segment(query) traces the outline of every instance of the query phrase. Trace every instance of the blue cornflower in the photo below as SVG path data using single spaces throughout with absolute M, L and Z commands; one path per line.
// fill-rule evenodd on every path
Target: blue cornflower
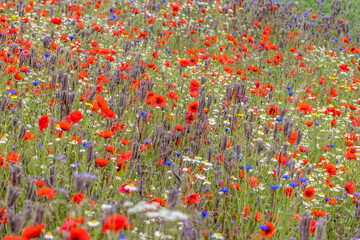
M 206 218 L 208 216 L 208 212 L 206 211 L 201 211 L 201 214 L 203 218 Z
M 260 225 L 259 228 L 263 231 L 265 231 L 269 228 L 265 225 Z
M 144 118 L 145 117 L 147 116 L 147 112 L 145 111 L 141 111 L 140 113 L 140 117 Z
M 271 185 L 270 188 L 272 190 L 276 190 L 280 187 L 277 185 Z
M 248 165 L 246 166 L 244 166 L 245 171 L 246 170 L 248 170 L 252 169 L 252 166 Z

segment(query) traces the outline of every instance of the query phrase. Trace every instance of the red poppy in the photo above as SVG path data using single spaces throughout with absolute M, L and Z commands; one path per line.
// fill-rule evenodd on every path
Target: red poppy
M 264 219 L 262 214 L 259 212 L 258 211 L 255 215 L 255 220 L 257 223 L 261 223 Z
M 184 205 L 191 205 L 189 206 L 197 204 L 201 201 L 198 198 L 198 194 L 191 194 L 187 195 L 181 198 L 182 201 Z
M 105 167 L 109 162 L 109 160 L 105 159 L 95 159 L 96 164 L 100 167 Z
M 103 116 L 104 119 L 110 118 L 108 119 L 114 119 L 116 118 L 115 113 L 116 112 L 114 112 L 108 108 L 101 108 L 101 111 L 100 116 Z
M 159 57 L 157 52 L 153 52 L 152 56 L 153 56 L 154 59 L 158 59 Z
M 22 139 L 27 142 L 28 141 L 30 141 L 36 138 L 38 136 L 36 135 L 31 136 L 31 131 L 27 131 L 25 134 L 24 138 Z
M 343 64 L 339 66 L 340 70 L 344 72 L 347 72 L 351 69 L 347 66 L 349 65 Z
M 9 155 L 9 156 L 6 157 L 7 161 L 8 162 L 15 163 L 19 163 L 19 161 L 21 158 L 22 157 L 18 154 L 13 153 L 10 151 L 8 151 Z
M 194 102 L 196 101 L 192 102 L 192 103 L 188 105 L 188 111 L 193 113 L 197 113 L 198 111 L 198 102 Z
M 42 180 L 38 179 L 36 182 L 36 186 L 40 188 L 44 186 L 45 184 Z
M 50 23 L 58 25 L 61 25 L 62 21 L 61 19 L 57 18 L 52 18 L 50 22 Z
M 1 169 L 5 169 L 8 168 L 8 165 L 0 155 L 0 167 Z
M 307 148 L 300 146 L 299 147 L 300 152 L 306 152 L 309 150 Z
M 314 209 L 313 213 L 311 214 L 312 216 L 325 217 L 326 215 L 326 213 L 322 211 L 317 211 L 319 210 Z
M 111 153 L 115 152 L 115 147 L 113 146 L 107 146 L 106 149 L 107 152 L 111 152 Z
M 101 132 L 97 135 L 100 137 L 104 138 L 105 139 L 112 138 L 114 134 L 113 132 L 109 131 L 104 131 L 106 132 Z
M 247 181 L 252 189 L 253 188 L 254 188 L 258 186 L 259 179 L 254 177 L 249 177 L 247 180 Z
M 152 96 L 151 100 L 151 104 L 153 107 L 157 107 L 161 108 L 165 106 L 166 106 L 167 102 L 164 96 L 159 95 L 156 95 Z
M 80 122 L 84 117 L 81 112 L 77 111 L 74 111 L 70 114 L 69 119 L 73 124 L 76 124 Z
M 338 94 L 336 90 L 334 89 L 336 88 L 331 87 L 331 90 L 329 94 L 330 97 L 334 98 L 338 97 Z
M 304 197 L 308 199 L 312 199 L 313 198 L 315 194 L 315 190 L 313 188 L 309 187 L 307 187 L 304 192 L 303 195 Z
M 194 121 L 195 120 L 195 116 L 191 113 L 190 113 L 186 116 L 185 121 L 186 123 L 190 123 Z
M 355 184 L 352 182 L 349 182 L 345 183 L 345 189 L 349 195 L 353 195 L 355 192 Z
M 66 122 L 58 122 L 56 125 L 56 127 L 62 129 L 60 130 L 66 131 L 70 130 L 72 127 L 70 123 Z
M 39 189 L 37 191 L 38 197 L 41 198 L 43 196 L 45 196 L 47 199 L 52 200 L 54 196 L 55 196 L 58 194 L 53 192 L 56 190 L 47 187 L 43 187 L 45 188 Z
M 132 229 L 132 226 L 128 223 L 128 219 L 126 217 L 119 215 L 114 215 L 112 216 L 111 216 L 106 219 L 102 228 L 102 232 L 105 233 L 116 233 L 122 230 L 123 229 Z
M 309 115 L 312 111 L 313 109 L 308 103 L 302 102 L 304 103 L 301 103 L 297 106 L 299 107 L 298 111 L 300 112 L 302 112 L 306 115 Z
M 269 107 L 266 109 L 266 113 L 273 118 L 275 118 L 279 113 L 279 111 L 277 107 L 271 106 L 273 107 Z
M 305 124 L 306 126 L 311 127 L 313 125 L 313 121 L 309 121 L 305 122 Z
M 3 225 L 7 224 L 8 220 L 8 218 L 5 214 L 5 210 L 4 208 L 0 208 L 0 224 L 5 224 Z
M 179 96 L 178 97 L 176 92 L 169 92 L 167 95 L 167 97 L 171 100 L 176 100 L 180 97 Z
M 48 115 L 46 115 L 42 116 L 39 120 L 38 123 L 41 133 L 43 133 L 43 129 L 47 129 L 49 124 L 49 119 Z
M 167 203 L 167 201 L 165 201 L 161 198 L 154 198 L 154 199 L 148 202 L 148 204 L 151 204 L 156 203 L 160 206 L 165 207 Z
M 287 198 L 291 199 L 294 195 L 293 188 L 288 188 L 284 189 L 284 192 L 287 197 Z
M 76 194 L 75 193 L 72 197 L 72 202 L 78 204 L 76 205 L 80 205 L 80 204 L 84 198 L 84 194 L 80 193 Z
M 330 163 L 331 164 L 327 164 L 326 169 L 327 174 L 328 172 L 330 179 L 333 175 L 334 177 L 337 173 L 337 169 Z
M 84 223 L 85 219 L 86 218 L 80 218 L 72 220 L 69 218 L 67 218 L 67 222 L 63 223 L 61 229 L 60 228 L 60 233 L 62 234 L 67 231 L 71 231 L 70 232 L 79 225 L 83 223 Z
M 21 237 L 22 237 L 23 240 L 28 240 L 39 237 L 42 231 L 45 226 L 44 224 L 39 224 L 41 225 L 31 226 L 27 227 L 23 232 Z
M 297 138 L 297 134 L 299 133 L 296 132 L 292 132 L 291 137 L 290 139 L 287 135 L 287 139 L 289 143 L 293 145 L 294 144 L 295 144 Z
M 348 160 L 355 160 L 356 162 L 357 158 L 357 154 L 356 156 L 357 150 L 355 148 L 349 147 L 348 149 L 347 147 L 347 151 L 344 155 L 344 157 Z
M 116 171 L 119 172 L 120 172 L 122 169 L 124 173 L 126 169 L 126 165 L 124 160 L 121 159 L 117 161 L 116 166 Z
M 200 86 L 199 82 L 195 81 L 196 80 L 191 80 L 189 90 L 191 93 L 196 93 L 200 90 Z
M 184 129 L 184 127 L 178 124 L 176 126 L 176 130 L 179 131 L 183 131 Z
M 317 221 L 313 220 L 311 220 L 310 227 L 310 234 L 314 235 Z
M 70 232 L 69 240 L 91 240 L 88 233 L 85 229 L 81 228 L 78 228 L 74 227 Z

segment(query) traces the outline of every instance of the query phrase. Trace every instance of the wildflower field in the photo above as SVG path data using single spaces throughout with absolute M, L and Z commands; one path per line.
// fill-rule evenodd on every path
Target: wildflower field
M 0 5 L 0 171 L 0 240 L 54 239 L 72 240 L 177 239 L 186 240 L 209 239 L 271 239 L 290 240 L 360 239 L 360 167 L 357 161 L 360 149 L 360 48 L 359 19 L 357 1 L 310 1 L 311 10 L 291 2 L 274 1 L 204 0 L 95 0 L 91 1 L 39 0 L 4 0 Z

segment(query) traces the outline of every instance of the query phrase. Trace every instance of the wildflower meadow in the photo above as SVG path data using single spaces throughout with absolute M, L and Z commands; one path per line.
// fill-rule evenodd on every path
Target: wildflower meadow
M 257 240 L 268 239 L 293 240 L 360 239 L 360 166 L 358 160 L 360 148 L 360 64 L 359 1 L 324 0 L 291 2 L 278 0 L 77 0 L 2 0 L 0 6 L 0 240 L 56 239 L 71 240 L 179 239 L 184 240 L 210 239 Z

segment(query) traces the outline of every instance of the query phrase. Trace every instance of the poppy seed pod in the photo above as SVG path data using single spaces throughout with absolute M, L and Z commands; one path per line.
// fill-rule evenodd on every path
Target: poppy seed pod
M 36 187 L 35 180 L 34 180 L 30 178 L 28 178 L 27 181 L 26 188 L 27 196 L 27 200 L 34 201 L 36 201 L 37 197 L 37 192 Z
M 41 204 L 37 204 L 35 212 L 35 215 L 32 221 L 32 225 L 38 225 L 42 223 L 43 223 L 43 222 L 45 211 L 44 207 Z
M 295 145 L 298 146 L 301 141 L 303 133 L 302 135 L 302 133 L 300 129 L 297 133 L 296 141 Z
M 22 219 L 20 215 L 21 214 L 16 214 L 12 211 L 9 211 L 8 215 L 9 223 L 9 227 L 10 231 L 13 235 L 17 235 L 20 230 L 21 230 L 22 224 Z
M 22 192 L 22 190 L 18 188 L 13 186 L 14 185 L 10 185 L 8 189 L 7 194 L 6 200 L 7 208 L 9 209 L 13 206 L 14 206 L 17 201 L 17 200 L 20 196 Z
M 327 220 L 324 218 L 320 218 L 318 222 L 316 223 L 315 228 L 315 239 L 320 240 L 326 240 L 327 238 L 327 230 L 326 232 Z
M 176 209 L 179 199 L 179 195 L 180 193 L 179 189 L 175 187 L 175 188 L 169 191 L 168 194 L 168 201 L 167 206 L 171 209 Z
M 19 120 L 16 116 L 12 116 L 12 125 L 14 130 L 15 130 L 17 125 L 18 125 L 19 121 Z M 25 137 L 25 134 L 24 135 Z
M 221 138 L 220 145 L 220 150 L 223 154 L 224 153 L 227 147 L 227 135 L 225 134 L 223 134 Z
M 176 180 L 176 183 L 181 187 L 183 183 L 182 178 L 182 173 L 183 173 L 181 169 L 177 168 L 175 164 L 172 164 L 172 173 L 174 176 Z
M 134 163 L 136 160 L 140 159 L 140 154 L 139 149 L 140 145 L 139 142 L 135 141 L 133 144 L 132 149 L 132 154 L 130 160 L 130 162 Z
M 94 154 L 94 148 L 95 144 L 92 142 L 90 142 L 87 147 L 87 161 L 88 167 L 89 169 L 91 165 L 94 160 L 95 155 Z
M 52 167 L 51 165 L 50 172 L 49 180 L 49 184 L 51 187 L 55 187 L 57 179 L 56 173 L 57 173 L 55 169 L 55 168 L 54 164 Z
M 302 216 L 299 222 L 300 232 L 300 239 L 303 240 L 307 240 L 309 239 L 309 235 L 311 219 L 312 219 L 310 214 L 306 211 Z
M 256 144 L 256 154 L 258 155 L 262 152 L 267 149 L 267 146 L 264 140 L 262 139 L 261 139 L 257 141 Z
M 79 173 L 81 174 L 76 174 L 74 175 L 75 181 L 75 188 L 76 192 L 81 192 L 81 191 L 83 187 L 87 188 L 90 187 L 91 183 L 96 179 L 96 176 L 94 176 L 88 173 Z
M 272 145 L 270 148 L 269 152 L 268 153 L 268 163 L 269 165 L 271 160 L 275 155 L 277 150 L 276 146 Z
M 26 126 L 24 125 L 22 125 L 20 129 L 19 135 L 18 136 L 18 140 L 22 140 L 25 136 L 26 132 Z
M 11 172 L 11 184 L 15 187 L 19 186 L 21 184 L 22 174 L 22 170 L 20 166 L 16 165 L 12 165 Z

